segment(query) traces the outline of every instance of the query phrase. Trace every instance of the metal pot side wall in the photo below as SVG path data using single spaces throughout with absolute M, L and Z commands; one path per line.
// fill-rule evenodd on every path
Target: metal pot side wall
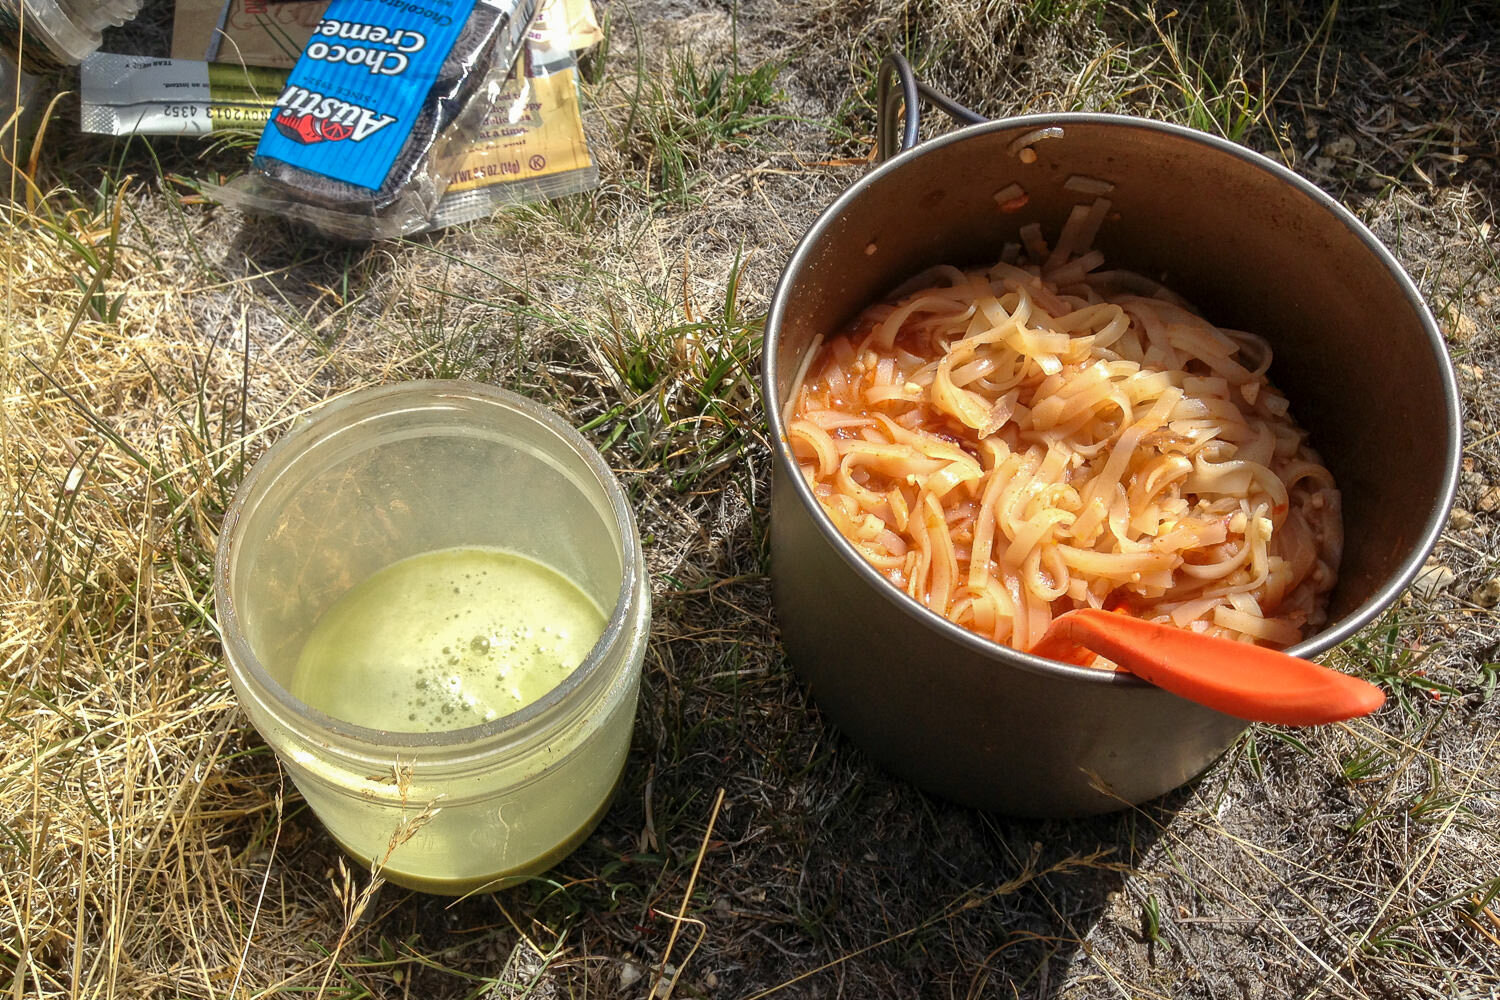
M 880 765 L 930 792 L 969 805 L 1019 816 L 1075 816 L 1104 812 L 1155 797 L 1181 785 L 1208 766 L 1245 729 L 1245 723 L 1122 676 L 1117 683 L 1078 679 L 1073 672 L 1045 673 L 1016 668 L 993 656 L 939 640 L 894 599 L 899 594 L 870 587 L 821 537 L 780 475 L 775 483 L 771 529 L 773 563 L 796 569 L 774 574 L 773 584 L 786 650 L 821 711 Z

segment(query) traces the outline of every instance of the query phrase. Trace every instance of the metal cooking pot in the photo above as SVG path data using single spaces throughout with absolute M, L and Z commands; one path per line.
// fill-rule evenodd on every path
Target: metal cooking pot
M 796 373 L 816 334 L 833 334 L 903 280 L 934 263 L 990 264 L 1028 221 L 1055 237 L 1073 204 L 1093 199 L 1063 187 L 1072 174 L 1113 182 L 1113 210 L 1095 243 L 1109 263 L 1157 278 L 1221 325 L 1254 331 L 1269 339 L 1276 355 L 1270 378 L 1285 392 L 1343 493 L 1346 544 L 1327 629 L 1288 650 L 1308 658 L 1325 651 L 1374 619 L 1412 581 L 1443 527 L 1456 487 L 1460 453 L 1459 396 L 1441 337 L 1416 288 L 1386 248 L 1349 212 L 1304 179 L 1244 147 L 1182 127 L 1129 117 L 1097 114 L 1029 115 L 968 126 L 914 148 L 917 88 L 902 65 L 908 147 L 852 186 L 822 214 L 800 243 L 779 281 L 766 324 L 762 386 L 774 457 L 771 535 L 774 596 L 788 654 L 824 714 L 876 761 L 927 791 L 970 805 L 1016 815 L 1073 816 L 1107 811 L 1162 795 L 1200 773 L 1236 739 L 1246 723 L 1176 697 L 1129 675 L 1065 665 L 999 646 L 934 614 L 885 581 L 834 528 L 801 476 L 785 435 L 783 413 Z M 1033 143 L 1036 160 L 1025 164 L 1010 148 L 1020 136 L 1054 126 L 1064 135 Z M 1003 214 L 993 196 L 1014 182 L 1030 197 L 1020 212 Z M 883 133 L 889 135 L 893 102 L 881 100 Z

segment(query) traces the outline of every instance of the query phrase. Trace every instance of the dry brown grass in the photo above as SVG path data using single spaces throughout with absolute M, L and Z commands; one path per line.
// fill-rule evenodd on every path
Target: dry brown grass
M 1500 760 L 1497 613 L 1470 598 L 1499 568 L 1500 512 L 1485 505 L 1500 481 L 1500 261 L 1495 254 L 1498 39 L 1482 13 L 1340 4 L 1331 21 L 1291 3 L 1202 5 L 1179 12 L 1087 3 L 741 4 L 738 23 L 710 4 L 611 5 L 612 49 L 589 96 L 602 189 L 413 244 L 344 249 L 194 204 L 160 174 L 205 170 L 191 144 L 118 147 L 75 138 L 63 106 L 30 193 L 5 204 L 0 558 L 0 990 L 17 997 L 642 997 L 658 981 L 681 997 L 1493 996 L 1500 992 Z M 1020 822 L 954 808 L 890 780 L 824 725 L 779 654 L 765 574 L 766 463 L 752 392 L 756 324 L 785 256 L 818 209 L 865 168 L 872 69 L 892 38 L 910 48 L 925 73 L 986 114 L 1061 107 L 1136 111 L 1219 129 L 1291 163 L 1352 207 L 1395 249 L 1449 330 L 1470 420 L 1459 518 L 1436 555 L 1455 575 L 1442 593 L 1405 603 L 1339 661 L 1378 678 L 1397 696 L 1375 719 L 1303 733 L 1258 727 L 1195 785 L 1145 807 L 1082 823 Z M 434 373 L 488 379 L 548 401 L 604 443 L 635 497 L 651 557 L 656 622 L 627 784 L 598 834 L 547 877 L 513 891 L 455 902 L 395 890 L 347 868 L 231 699 L 212 620 L 210 562 L 221 514 L 244 463 L 317 400 L 365 384 Z M 784 116 L 731 143 L 668 130 L 672 108 L 639 107 L 638 71 L 664 81 L 688 44 L 702 66 L 724 65 L 735 36 L 742 67 L 789 58 L 767 110 Z M 689 143 L 687 197 L 669 196 L 656 143 Z

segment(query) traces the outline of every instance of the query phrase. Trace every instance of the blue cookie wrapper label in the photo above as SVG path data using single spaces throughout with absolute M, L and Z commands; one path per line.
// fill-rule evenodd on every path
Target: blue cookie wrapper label
M 410 134 L 444 62 L 475 5 L 475 0 L 332 0 L 290 75 L 257 147 L 256 156 L 270 157 L 320 175 L 378 191 Z

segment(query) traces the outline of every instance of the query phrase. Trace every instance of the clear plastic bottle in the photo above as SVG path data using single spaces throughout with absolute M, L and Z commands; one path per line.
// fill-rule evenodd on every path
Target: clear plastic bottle
M 0 0 L 0 48 L 16 58 L 23 68 L 44 69 L 56 64 L 71 65 L 79 63 L 99 46 L 104 29 L 122 24 L 138 14 L 142 0 Z
M 36 90 L 37 78 L 20 70 L 11 56 L 0 47 L 0 146 L 8 151 L 20 132 L 24 132 L 30 116 L 31 99 Z

